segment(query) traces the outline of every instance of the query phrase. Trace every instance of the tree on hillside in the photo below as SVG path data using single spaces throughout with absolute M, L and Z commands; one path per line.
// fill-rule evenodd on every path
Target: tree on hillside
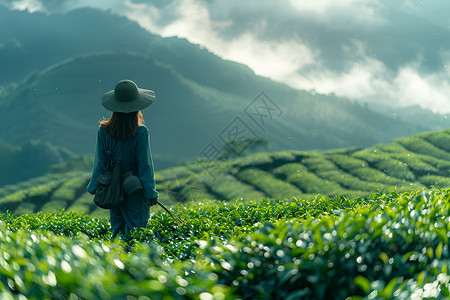
M 247 137 L 243 138 L 236 138 L 227 140 L 222 146 L 222 150 L 223 156 L 229 159 L 232 158 L 241 157 L 258 151 L 270 149 L 270 144 L 268 138 L 258 137 Z

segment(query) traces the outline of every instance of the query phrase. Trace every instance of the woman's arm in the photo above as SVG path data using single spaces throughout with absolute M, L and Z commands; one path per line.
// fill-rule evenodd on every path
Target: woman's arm
M 156 190 L 156 186 L 154 176 L 154 171 L 152 158 L 150 146 L 150 138 L 149 131 L 146 127 L 142 127 L 145 129 L 140 130 L 140 134 L 138 135 L 136 153 L 137 162 L 138 170 L 138 176 L 142 182 L 144 195 L 148 199 L 157 199 L 159 194 Z
M 96 144 L 95 148 L 94 157 L 93 169 L 91 179 L 87 187 L 87 191 L 92 194 L 94 194 L 98 186 L 97 179 L 102 172 L 106 167 L 107 161 L 105 154 L 103 141 L 101 137 L 101 131 L 104 130 L 100 127 L 98 131 Z

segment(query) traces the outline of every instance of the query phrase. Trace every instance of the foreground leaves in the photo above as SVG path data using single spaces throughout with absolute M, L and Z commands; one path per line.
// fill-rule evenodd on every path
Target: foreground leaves
M 450 297 L 448 267 L 450 263 L 449 247 L 450 217 L 449 191 L 437 190 L 431 193 L 403 194 L 383 203 L 338 214 L 324 215 L 319 218 L 308 217 L 303 220 L 282 220 L 274 224 L 268 223 L 252 234 L 223 243 L 213 238 L 202 244 L 204 257 L 213 265 L 213 269 L 220 279 L 219 283 L 237 288 L 235 293 L 247 299 L 297 299 L 301 297 L 308 299 L 344 299 L 353 295 L 353 299 L 367 298 L 396 299 L 414 298 L 419 299 L 431 297 L 445 299 Z
M 217 202 L 192 203 L 185 207 L 175 207 L 183 224 L 178 224 L 164 213 L 152 216 L 147 229 L 136 232 L 133 237 L 134 250 L 129 253 L 127 246 L 118 240 L 108 242 L 109 224 L 104 220 L 93 219 L 81 214 L 59 212 L 48 215 L 1 215 L 0 236 L 0 287 L 5 299 L 22 295 L 30 299 L 79 297 L 89 299 L 136 297 L 144 296 L 153 299 L 233 299 L 237 298 L 248 299 L 420 299 L 424 298 L 443 299 L 450 297 L 449 285 L 450 190 L 436 189 L 430 192 L 375 194 L 366 199 L 338 197 L 331 199 L 319 197 L 312 201 L 297 200 L 287 201 L 262 200 L 258 202 L 221 203 Z

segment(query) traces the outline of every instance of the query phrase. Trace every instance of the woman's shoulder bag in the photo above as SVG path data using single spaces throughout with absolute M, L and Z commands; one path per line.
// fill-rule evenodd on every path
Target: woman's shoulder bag
M 107 150 L 108 160 L 107 167 L 97 179 L 98 186 L 95 192 L 94 199 L 94 203 L 101 208 L 108 209 L 120 207 L 125 201 L 122 183 L 122 179 L 120 167 L 120 158 L 112 165 L 111 152 Z

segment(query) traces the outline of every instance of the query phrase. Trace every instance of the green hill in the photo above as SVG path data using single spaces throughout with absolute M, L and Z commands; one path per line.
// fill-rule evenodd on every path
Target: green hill
M 419 190 L 433 186 L 450 187 L 450 130 L 431 132 L 400 139 L 391 143 L 375 145 L 369 148 L 352 148 L 324 151 L 287 151 L 256 154 L 227 161 L 201 161 L 187 165 L 156 172 L 156 180 L 161 202 L 168 204 L 193 201 L 197 202 L 209 199 L 220 200 L 235 200 L 240 198 L 254 200 L 264 198 L 285 199 L 300 198 L 308 200 L 314 199 L 319 194 L 329 197 L 340 196 L 361 197 L 378 192 Z M 57 168 L 54 173 L 32 179 L 16 185 L 11 185 L 0 188 L 0 208 L 17 214 L 27 212 L 50 211 L 63 208 L 69 211 L 81 211 L 96 216 L 106 216 L 107 211 L 96 208 L 92 201 L 92 196 L 84 191 L 90 177 L 89 162 L 88 158 L 77 161 L 69 161 L 68 165 Z M 76 165 L 85 166 L 74 170 Z
M 78 154 L 93 152 L 98 119 L 109 114 L 99 103 L 103 93 L 113 88 L 116 82 L 124 78 L 133 79 L 142 87 L 155 89 L 157 101 L 144 113 L 152 132 L 152 144 L 155 154 L 155 164 L 158 169 L 176 165 L 180 160 L 188 160 L 198 156 L 202 149 L 212 141 L 221 143 L 221 135 L 237 117 L 250 129 L 246 133 L 269 139 L 272 151 L 288 149 L 326 149 L 356 146 L 363 147 L 429 130 L 427 126 L 382 115 L 351 101 L 332 96 L 317 95 L 293 89 L 282 84 L 256 75 L 247 66 L 224 60 L 201 47 L 179 38 L 162 38 L 151 34 L 129 20 L 91 9 L 81 9 L 62 15 L 31 14 L 24 12 L 1 12 L 0 25 L 9 30 L 0 31 L 0 41 L 4 41 L 4 47 L 0 47 L 0 61 L 4 72 L 0 75 L 2 84 L 16 83 L 0 92 L 0 138 L 13 145 L 21 145 L 31 139 L 37 139 L 67 148 Z M 274 103 L 266 101 L 267 107 L 252 102 L 262 90 Z M 40 28 L 31 33 L 28 28 Z
M 26 143 L 21 146 L 13 146 L 0 140 L 0 186 L 12 184 L 45 174 L 51 169 L 52 165 L 61 164 L 69 158 L 73 156 L 73 153 L 63 148 L 54 146 L 48 143 L 37 140 L 33 140 Z
M 227 91 L 222 91 L 214 87 L 202 85 L 150 57 L 130 54 L 104 54 L 71 59 L 30 77 L 0 102 L 0 120 L 8 125 L 0 133 L 0 137 L 14 144 L 19 144 L 31 138 L 35 138 L 65 147 L 77 153 L 93 153 L 98 119 L 109 114 L 100 104 L 100 99 L 105 91 L 111 89 L 120 78 L 134 78 L 140 86 L 154 88 L 158 100 L 144 114 L 152 133 L 152 146 L 155 153 L 162 153 L 187 160 L 193 156 L 198 156 L 202 149 L 212 141 L 223 143 L 221 134 L 236 120 L 240 120 L 240 126 L 247 129 L 246 134 L 250 137 L 260 136 L 268 139 L 273 150 L 294 149 L 324 149 L 354 146 L 368 146 L 380 141 L 387 141 L 400 136 L 410 135 L 425 129 L 377 114 L 364 107 L 344 99 L 311 94 L 295 90 L 249 73 L 245 75 L 249 81 L 248 92 L 240 92 L 233 83 L 227 84 L 222 74 L 215 77 L 229 87 Z M 270 111 L 259 108 L 261 116 L 247 115 L 244 111 L 252 102 L 262 89 L 273 102 L 267 102 L 271 109 L 279 108 L 282 115 L 277 111 L 269 116 Z M 236 76 L 243 73 L 236 69 Z M 155 156 L 157 165 L 162 163 Z M 23 118 L 16 118 L 19 113 Z

